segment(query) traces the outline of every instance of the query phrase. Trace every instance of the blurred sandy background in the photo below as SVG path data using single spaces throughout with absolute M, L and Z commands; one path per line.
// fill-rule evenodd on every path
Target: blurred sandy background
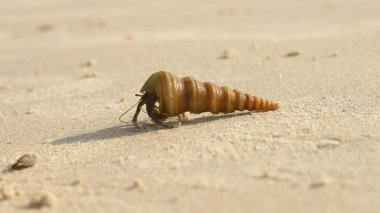
M 301 0 L 173 1 L 29 0 L 0 0 L 0 171 L 0 212 L 41 211 L 37 206 L 30 206 L 44 196 L 48 199 L 41 206 L 55 212 L 378 212 L 380 207 L 380 3 L 376 0 L 330 0 L 308 1 Z M 132 126 L 119 123 L 118 116 L 138 101 L 135 95 L 152 72 L 167 70 L 179 76 L 193 76 L 199 80 L 228 86 L 281 103 L 282 107 L 279 111 L 263 113 L 239 113 L 231 115 L 191 114 L 181 127 L 167 130 L 154 125 L 143 112 L 139 120 L 145 131 L 139 131 Z M 34 167 L 19 171 L 10 172 L 6 170 L 22 155 L 27 153 L 37 155 L 37 162 Z M 133 111 L 125 119 L 132 119 Z

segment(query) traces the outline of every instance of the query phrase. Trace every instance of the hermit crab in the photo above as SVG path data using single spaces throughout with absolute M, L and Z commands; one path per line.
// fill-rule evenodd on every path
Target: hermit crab
M 132 120 L 133 123 L 138 129 L 137 118 L 144 104 L 146 105 L 146 111 L 150 118 L 156 123 L 167 128 L 174 127 L 162 122 L 169 117 L 182 115 L 186 112 L 196 113 L 209 112 L 214 114 L 223 113 L 233 113 L 235 110 L 242 111 L 246 110 L 251 111 L 264 111 L 275 110 L 279 108 L 279 104 L 262 99 L 258 97 L 243 93 L 241 91 L 223 86 L 221 87 L 209 82 L 200 82 L 191 77 L 180 78 L 169 72 L 163 71 L 159 71 L 151 75 L 140 90 L 141 94 L 135 95 L 141 97 L 137 105 L 137 108 Z

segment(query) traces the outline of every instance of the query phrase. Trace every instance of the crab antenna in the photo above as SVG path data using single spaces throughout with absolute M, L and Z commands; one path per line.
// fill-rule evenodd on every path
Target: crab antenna
M 120 114 L 119 121 L 122 123 L 128 123 L 132 121 L 133 120 L 127 121 L 129 122 L 123 121 L 121 119 L 122 117 L 137 105 L 143 100 L 140 99 L 139 101 L 126 111 L 121 115 Z M 136 94 L 136 96 L 139 96 L 139 94 Z

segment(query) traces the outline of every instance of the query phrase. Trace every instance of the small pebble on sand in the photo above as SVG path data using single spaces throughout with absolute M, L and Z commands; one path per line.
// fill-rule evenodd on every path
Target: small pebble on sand
M 32 108 L 30 108 L 24 113 L 28 115 L 36 113 L 36 110 Z
M 266 171 L 264 171 L 261 175 L 255 176 L 257 175 L 253 176 L 258 179 L 263 179 L 272 180 L 279 181 L 282 179 L 279 176 L 272 174 Z
M 51 208 L 57 205 L 57 199 L 54 195 L 50 194 L 45 194 L 37 198 L 33 198 L 28 206 L 30 208 L 44 208 L 46 207 Z
M 37 160 L 37 157 L 35 155 L 25 154 L 18 159 L 16 163 L 14 163 L 11 167 L 11 169 L 15 170 L 19 170 L 27 168 L 32 167 L 34 166 Z
M 124 97 L 122 97 L 122 99 L 121 97 L 117 103 L 121 103 L 125 102 L 126 98 Z
M 331 185 L 332 182 L 330 178 L 324 177 L 319 180 L 317 180 L 311 183 L 309 186 L 311 189 L 315 189 L 325 187 L 329 185 Z
M 54 25 L 48 24 L 44 24 L 39 26 L 35 29 L 39 32 L 42 33 L 49 32 L 55 30 L 56 27 Z
M 75 180 L 70 184 L 73 186 L 83 185 L 84 183 L 85 182 L 81 179 L 79 178 Z
M 221 53 L 223 54 L 218 58 L 223 59 L 231 59 L 235 57 L 236 57 L 237 53 L 235 50 L 225 50 Z
M 336 52 L 334 52 L 329 55 L 327 56 L 331 58 L 339 56 L 338 55 L 338 53 Z
M 80 64 L 79 63 L 79 67 L 83 68 L 90 67 L 91 67 L 97 64 L 97 61 L 94 59 L 90 59 L 86 61 Z
M 341 146 L 341 141 L 338 139 L 322 139 L 318 141 L 317 146 L 318 149 L 331 149 L 336 148 L 340 146 Z
M 301 52 L 297 50 L 296 51 L 292 51 L 287 53 L 286 55 L 285 53 L 285 57 L 293 57 L 301 55 Z
M 80 77 L 78 78 L 83 79 L 97 78 L 98 76 L 98 74 L 94 72 L 88 72 L 90 73 L 86 73 Z
M 133 181 L 132 186 L 128 187 L 129 190 L 134 189 L 138 189 L 142 192 L 145 192 L 146 190 L 146 188 L 141 180 L 137 179 Z

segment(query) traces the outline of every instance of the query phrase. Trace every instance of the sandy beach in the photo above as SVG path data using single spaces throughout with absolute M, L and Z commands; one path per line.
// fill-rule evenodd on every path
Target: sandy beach
M 261 1 L 242 0 L 232 1 L 124 1 L 114 0 L 52 1 L 44 0 L 22 1 L 1 0 L 0 12 L 0 213 L 26 212 L 246 212 L 380 212 L 380 4 L 379 0 Z M 118 121 L 120 115 L 139 101 L 139 97 L 134 97 L 151 74 L 160 70 L 166 70 L 180 77 L 192 76 L 198 80 L 227 86 L 282 104 L 279 110 L 267 112 L 238 112 L 231 114 L 187 114 L 188 120 L 169 119 L 169 123 L 179 125 L 179 128 L 165 129 L 153 123 L 145 113 L 141 113 L 139 120 L 142 130 Z M 34 166 L 15 171 L 9 168 L 24 154 L 36 155 Z M 123 118 L 128 121 L 132 119 L 133 110 Z

